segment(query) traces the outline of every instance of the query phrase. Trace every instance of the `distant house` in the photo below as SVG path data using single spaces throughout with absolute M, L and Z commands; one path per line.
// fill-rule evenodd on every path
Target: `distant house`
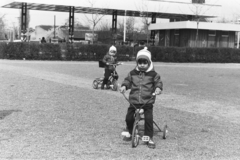
M 54 38 L 54 37 L 60 41 L 68 41 L 69 37 L 69 35 L 68 30 L 66 26 L 56 26 L 54 31 L 54 26 L 50 25 L 40 25 L 35 27 L 35 32 L 31 33 L 31 41 L 37 41 L 41 39 L 44 36 L 48 43 L 49 42 L 52 40 L 49 40 Z M 92 31 L 86 27 L 83 27 L 79 28 L 79 27 L 74 30 L 74 41 L 85 41 L 86 39 L 86 35 L 92 34 Z M 97 34 L 98 33 L 95 33 L 95 37 Z
M 68 38 L 68 37 L 63 29 L 58 26 L 55 27 L 55 31 L 54 28 L 54 26 L 50 25 L 40 25 L 35 27 L 35 32 L 32 32 L 31 35 L 31 41 L 38 41 L 43 38 L 44 36 L 47 42 L 48 42 L 52 41 L 50 39 L 54 38 L 55 36 L 55 38 L 64 39 Z
M 90 30 L 77 30 L 75 31 L 74 32 L 74 40 L 77 41 L 84 40 L 88 40 L 86 38 L 86 34 L 92 34 L 92 31 Z

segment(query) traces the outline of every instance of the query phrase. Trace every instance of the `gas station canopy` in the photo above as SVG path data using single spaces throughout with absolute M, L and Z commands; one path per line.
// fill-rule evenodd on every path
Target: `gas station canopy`
M 122 16 L 127 15 L 125 16 L 130 16 L 139 17 L 144 16 L 151 17 L 153 12 L 156 14 L 156 18 L 179 18 L 189 16 L 196 16 L 207 18 L 217 17 L 221 6 L 217 5 L 203 4 L 196 4 L 180 2 L 169 1 L 145 0 L 94 0 L 96 1 L 90 0 L 68 0 L 70 1 L 62 0 L 58 0 L 54 2 L 49 0 L 6 0 L 1 7 L 6 8 L 21 9 L 23 3 L 27 3 L 27 9 L 30 10 L 51 11 L 60 12 L 69 12 L 69 7 L 74 7 L 74 13 L 94 14 L 95 13 L 107 15 L 112 15 L 113 11 L 117 11 L 117 15 Z
M 27 17 L 27 10 L 53 11 L 58 12 L 69 12 L 69 39 L 72 43 L 74 39 L 74 14 L 77 13 L 89 14 L 93 14 L 112 15 L 112 35 L 114 41 L 117 34 L 117 16 L 149 17 L 152 18 L 151 23 L 152 24 L 156 23 L 156 18 L 163 18 L 170 19 L 170 21 L 181 20 L 191 20 L 196 17 L 201 18 L 210 18 L 217 17 L 220 10 L 221 6 L 217 5 L 189 3 L 184 2 L 178 2 L 166 0 L 101 0 L 41 0 L 5 0 L 4 2 L 2 0 L 0 7 L 6 8 L 21 9 L 22 13 L 21 20 L 21 38 L 24 42 L 26 40 L 27 24 L 26 25 Z M 154 39 L 155 35 L 155 31 L 153 29 L 151 32 L 151 39 L 155 40 Z

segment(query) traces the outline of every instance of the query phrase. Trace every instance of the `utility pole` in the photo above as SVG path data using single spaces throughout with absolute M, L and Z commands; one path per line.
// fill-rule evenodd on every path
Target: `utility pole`
M 124 37 L 123 41 L 125 44 L 126 38 L 126 10 L 125 10 L 124 23 Z
M 55 30 L 56 20 L 56 16 L 54 14 L 54 40 L 55 38 Z
M 237 39 L 237 47 L 239 50 L 239 44 L 240 36 L 240 32 L 236 33 L 238 34 Z
M 239 50 L 239 46 L 240 36 L 240 32 L 237 32 L 237 47 Z M 240 24 L 240 19 L 237 19 L 237 24 Z

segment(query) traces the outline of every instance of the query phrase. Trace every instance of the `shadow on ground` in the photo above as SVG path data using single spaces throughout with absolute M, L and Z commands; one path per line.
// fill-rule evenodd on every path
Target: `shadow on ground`
M 21 110 L 0 110 L 0 120 L 4 119 L 7 115 L 8 116 L 14 112 L 21 112 Z

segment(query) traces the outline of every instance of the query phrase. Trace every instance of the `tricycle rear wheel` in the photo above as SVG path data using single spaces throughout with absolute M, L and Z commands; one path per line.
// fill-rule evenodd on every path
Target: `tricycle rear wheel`
M 164 125 L 163 130 L 163 139 L 166 139 L 168 130 L 167 129 L 167 125 Z
M 113 91 L 117 91 L 118 87 L 117 79 L 116 81 L 115 79 L 112 83 L 113 87 L 112 88 Z

